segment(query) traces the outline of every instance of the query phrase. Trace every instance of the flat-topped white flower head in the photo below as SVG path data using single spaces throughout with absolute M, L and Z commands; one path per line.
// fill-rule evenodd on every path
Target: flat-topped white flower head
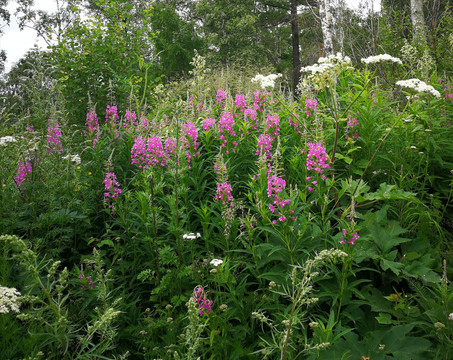
M 223 260 L 219 259 L 215 259 L 211 260 L 210 264 L 214 266 L 215 267 L 216 267 L 222 264 L 223 262 Z
M 430 93 L 435 96 L 435 97 L 440 98 L 440 92 L 435 89 L 430 85 L 429 85 L 422 81 L 416 78 L 411 78 L 413 79 L 403 80 L 397 81 L 396 84 L 402 87 L 413 89 L 418 92 L 425 92 Z
M 200 238 L 201 236 L 201 234 L 199 233 L 196 234 L 192 233 L 187 233 L 189 234 L 183 234 L 183 239 L 192 240 L 197 239 L 195 238 Z
M 16 288 L 11 288 L 0 286 L 0 314 L 6 314 L 10 312 L 14 312 L 19 313 L 20 302 L 19 297 L 21 296 L 20 292 L 15 289 Z
M 371 64 L 380 62 L 385 61 L 390 61 L 395 63 L 402 64 L 402 61 L 398 58 L 390 56 L 392 55 L 386 54 L 379 54 L 381 55 L 371 56 L 367 58 L 362 58 L 361 61 L 362 62 L 366 64 Z
M 271 74 L 267 76 L 264 76 L 260 74 L 258 74 L 253 78 L 252 77 L 251 82 L 258 82 L 261 87 L 263 90 L 267 88 L 274 88 L 275 84 L 275 82 L 278 78 L 282 77 L 282 74 Z

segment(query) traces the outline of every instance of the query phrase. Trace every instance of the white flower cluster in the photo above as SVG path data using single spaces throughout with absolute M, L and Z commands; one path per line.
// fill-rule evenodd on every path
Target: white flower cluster
M 362 58 L 361 61 L 362 62 L 366 64 L 370 64 L 377 63 L 383 61 L 390 61 L 396 63 L 402 64 L 402 61 L 398 58 L 390 56 L 392 55 L 386 54 L 382 54 L 375 56 L 371 56 L 367 58 Z
M 267 76 L 264 76 L 260 74 L 257 74 L 253 79 L 252 77 L 251 82 L 258 82 L 262 89 L 270 88 L 274 88 L 275 84 L 275 82 L 278 78 L 282 77 L 282 74 L 271 74 Z
M 210 264 L 214 266 L 215 267 L 216 267 L 222 264 L 223 262 L 223 260 L 219 259 L 215 259 L 211 260 Z
M 0 146 L 6 146 L 7 143 L 12 142 L 17 142 L 17 140 L 12 136 L 5 136 L 0 138 Z
M 316 73 L 321 73 L 321 74 L 333 68 L 333 65 L 330 63 L 324 63 L 320 64 L 315 64 L 301 68 L 301 72 L 307 72 L 312 74 L 313 75 L 318 74 Z
M 185 234 L 183 235 L 183 239 L 193 240 L 197 238 L 200 238 L 201 236 L 201 234 L 199 233 L 196 234 L 192 233 L 188 233 L 190 234 Z
M 453 321 L 453 313 L 450 313 L 448 317 L 448 319 Z
M 350 57 L 346 56 L 344 56 L 339 52 L 335 55 L 331 55 L 327 57 L 321 57 L 317 60 L 319 64 L 326 63 L 336 64 L 349 65 L 347 66 L 351 65 L 351 61 Z
M 79 155 L 78 154 L 74 155 L 69 155 L 71 154 L 67 155 L 61 158 L 64 160 L 69 159 L 70 159 L 70 161 L 78 165 L 81 163 L 81 159 Z
M 14 312 L 18 313 L 20 304 L 19 296 L 21 296 L 20 292 L 15 289 L 16 288 L 11 288 L 0 286 L 0 314 L 5 314 L 10 312 Z
M 315 64 L 301 68 L 301 72 L 311 73 L 312 76 L 318 73 L 323 73 L 334 68 L 334 66 L 339 66 L 340 68 L 347 67 L 351 65 L 351 59 L 347 56 L 342 56 L 340 52 L 335 55 L 331 55 L 327 57 L 320 57 L 317 64 Z
M 431 85 L 428 85 L 424 82 L 418 79 L 414 78 L 413 79 L 396 81 L 396 84 L 402 87 L 409 88 L 416 90 L 418 92 L 426 92 L 430 93 L 438 98 L 441 96 L 439 92 L 440 91 L 435 90 Z

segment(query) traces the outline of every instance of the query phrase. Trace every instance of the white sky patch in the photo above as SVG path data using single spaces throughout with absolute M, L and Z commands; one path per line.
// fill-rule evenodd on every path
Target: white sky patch
M 5 66 L 5 71 L 8 72 L 11 68 L 27 51 L 35 46 L 35 44 L 42 49 L 46 49 L 47 45 L 44 40 L 38 37 L 35 30 L 27 28 L 21 31 L 14 15 L 17 7 L 17 1 L 10 1 L 7 7 L 7 9 L 11 15 L 10 25 L 3 28 L 4 34 L 0 38 L 0 49 L 6 51 L 7 59 Z M 35 0 L 35 9 L 40 9 L 51 12 L 56 11 L 57 7 L 55 1 L 43 0 Z

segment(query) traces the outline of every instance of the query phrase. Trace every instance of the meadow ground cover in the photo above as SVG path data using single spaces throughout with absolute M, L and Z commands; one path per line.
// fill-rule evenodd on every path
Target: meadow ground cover
M 364 59 L 365 67 L 353 66 L 348 58 L 336 54 L 304 69 L 297 102 L 285 92 L 281 75 L 240 76 L 236 73 L 209 72 L 203 59 L 197 55 L 190 79 L 165 88 L 157 87 L 153 106 L 144 107 L 132 96 L 129 109 L 118 109 L 113 99 L 109 104 L 92 104 L 81 124 L 71 125 L 57 109 L 45 128 L 34 128 L 32 116 L 1 131 L 0 192 L 0 346 L 6 359 L 249 359 L 450 359 L 453 353 L 452 231 L 453 97 L 451 88 L 433 77 L 432 86 L 418 79 L 384 82 L 387 73 L 399 74 L 401 60 L 387 56 Z

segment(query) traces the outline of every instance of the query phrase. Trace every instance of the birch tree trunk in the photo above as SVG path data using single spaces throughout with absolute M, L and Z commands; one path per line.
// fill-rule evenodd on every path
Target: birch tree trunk
M 427 42 L 425 31 L 425 25 L 423 13 L 423 0 L 411 0 L 411 18 L 413 30 L 413 37 L 415 45 L 419 45 L 426 48 Z
M 321 25 L 323 37 L 323 56 L 328 56 L 333 54 L 333 24 L 330 4 L 331 0 L 318 0 L 319 8 L 319 12 L 321 20 Z
M 300 79 L 300 62 L 299 39 L 298 19 L 297 14 L 297 0 L 291 0 L 291 10 L 290 8 L 291 16 L 291 22 L 292 44 L 292 51 L 293 73 L 293 95 L 296 100 L 297 97 L 296 88 L 299 83 Z

